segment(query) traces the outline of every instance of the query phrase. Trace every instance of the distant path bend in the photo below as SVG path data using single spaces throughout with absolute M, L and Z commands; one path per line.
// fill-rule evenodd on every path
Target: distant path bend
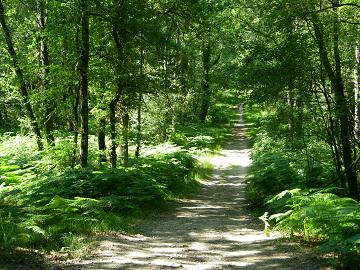
M 172 215 L 165 215 L 141 228 L 142 235 L 117 237 L 107 237 L 100 242 L 99 247 L 92 258 L 75 264 L 72 269 L 191 269 L 195 270 L 216 269 L 264 269 L 269 270 L 292 269 L 322 269 L 303 250 L 301 254 L 292 244 L 277 241 L 280 235 L 265 236 L 263 232 L 263 226 L 260 221 L 250 216 L 245 207 L 245 186 L 247 172 L 251 162 L 249 144 L 244 133 L 246 127 L 243 118 L 243 106 L 239 106 L 239 122 L 234 127 L 232 139 L 226 144 L 218 157 L 214 158 L 215 169 L 211 178 L 204 182 L 198 195 L 191 199 L 180 200 L 176 209 Z

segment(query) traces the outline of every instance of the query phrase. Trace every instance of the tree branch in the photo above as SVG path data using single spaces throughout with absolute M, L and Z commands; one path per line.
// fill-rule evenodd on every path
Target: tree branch
M 343 4 L 333 4 L 332 6 L 326 7 L 310 12 L 309 12 L 305 14 L 318 13 L 331 9 L 333 9 L 341 7 L 353 7 L 360 8 L 360 5 L 359 4 L 351 3 L 345 3 Z
M 360 22 L 353 22 L 346 20 L 340 20 L 340 22 L 354 25 L 360 25 Z

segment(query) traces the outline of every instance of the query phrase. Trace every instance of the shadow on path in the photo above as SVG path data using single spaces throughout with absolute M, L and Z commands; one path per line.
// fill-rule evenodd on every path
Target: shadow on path
M 61 268 L 55 263 L 49 261 L 45 259 L 42 255 L 35 252 L 31 252 L 28 250 L 14 250 L 10 251 L 0 250 L 0 270 L 42 270 L 46 269 L 51 270 L 60 270 Z
M 145 225 L 141 229 L 141 234 L 134 236 L 110 237 L 105 238 L 100 243 L 98 249 L 92 258 L 75 264 L 75 269 L 192 269 L 196 270 L 209 269 L 261 269 L 265 270 L 294 269 L 321 269 L 321 267 L 312 261 L 309 255 L 297 251 L 293 244 L 276 241 L 281 235 L 275 234 L 267 238 L 262 231 L 263 227 L 260 221 L 251 217 L 245 208 L 244 200 L 246 175 L 248 168 L 251 164 L 249 144 L 244 135 L 245 126 L 242 117 L 242 108 L 239 110 L 239 124 L 235 125 L 233 139 L 225 146 L 220 155 L 213 160 L 215 167 L 213 177 L 204 183 L 200 192 L 192 199 L 180 200 L 175 213 L 159 216 L 157 220 Z

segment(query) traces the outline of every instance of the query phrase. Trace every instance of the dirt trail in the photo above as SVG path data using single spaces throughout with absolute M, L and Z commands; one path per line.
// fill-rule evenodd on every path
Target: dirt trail
M 233 138 L 223 149 L 220 156 L 214 159 L 215 169 L 212 177 L 204 183 L 200 192 L 194 198 L 179 201 L 175 211 L 172 215 L 167 214 L 141 228 L 141 234 L 135 236 L 109 237 L 102 240 L 93 258 L 76 263 L 76 269 L 192 269 L 196 270 L 209 269 L 266 269 L 270 270 L 289 269 L 322 269 L 309 255 L 290 244 L 277 241 L 280 235 L 265 236 L 262 230 L 263 226 L 259 220 L 251 217 L 246 209 L 244 200 L 246 175 L 251 163 L 249 145 L 244 135 L 244 124 L 242 114 L 242 108 L 239 110 L 239 123 L 235 126 Z

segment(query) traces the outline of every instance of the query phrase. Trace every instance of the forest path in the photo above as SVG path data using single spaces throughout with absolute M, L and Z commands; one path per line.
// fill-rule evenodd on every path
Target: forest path
M 141 235 L 131 236 L 118 236 L 106 237 L 99 243 L 99 247 L 91 258 L 76 263 L 71 269 L 191 269 L 197 270 L 212 269 L 321 269 L 304 250 L 300 251 L 291 244 L 278 241 L 279 235 L 274 233 L 270 238 L 264 235 L 262 222 L 252 217 L 246 209 L 244 200 L 246 185 L 246 176 L 251 162 L 249 144 L 244 134 L 245 128 L 242 112 L 242 107 L 240 107 L 238 124 L 234 128 L 232 139 L 226 144 L 218 157 L 214 158 L 215 169 L 212 177 L 203 183 L 201 190 L 195 197 L 178 201 L 174 214 L 166 213 L 140 228 Z

